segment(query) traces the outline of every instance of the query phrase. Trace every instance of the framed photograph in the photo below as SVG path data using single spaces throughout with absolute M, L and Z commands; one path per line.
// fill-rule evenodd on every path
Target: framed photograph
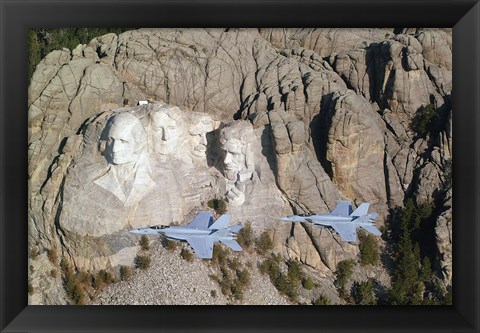
M 480 6 L 477 1 L 376 2 L 372 1 L 142 1 L 0 1 L 1 99 L 0 121 L 1 305 L 0 316 L 1 332 L 96 331 L 168 332 L 205 331 L 388 331 L 478 332 L 479 328 L 479 160 Z

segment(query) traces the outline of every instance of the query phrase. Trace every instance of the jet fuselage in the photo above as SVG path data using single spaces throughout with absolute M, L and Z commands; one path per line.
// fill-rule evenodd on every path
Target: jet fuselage
M 323 214 L 307 215 L 304 216 L 300 215 L 293 215 L 281 218 L 281 220 L 288 222 L 302 222 L 323 223 L 321 224 L 332 222 L 351 222 L 358 217 L 335 216 L 327 213 L 321 213 Z
M 229 226 L 231 216 L 228 214 L 223 214 L 216 220 L 213 219 L 213 213 L 209 211 L 203 211 L 198 213 L 188 225 L 182 226 L 163 226 L 161 225 L 130 230 L 131 233 L 139 235 L 163 235 L 168 239 L 182 241 L 186 241 L 192 248 L 197 257 L 204 259 L 211 259 L 213 254 L 213 248 L 215 243 L 220 242 L 227 246 L 234 251 L 239 252 L 243 250 L 236 240 L 236 235 L 242 227 L 240 224 Z
M 135 229 L 129 232 L 142 235 L 149 235 L 162 234 L 171 239 L 185 240 L 189 237 L 194 236 L 208 236 L 218 231 L 206 228 L 189 228 L 181 226 L 161 226 L 159 227 L 152 227 Z M 214 238 L 219 239 L 236 239 L 232 232 L 230 236 L 213 236 Z
M 279 218 L 282 220 L 288 222 L 308 222 L 315 226 L 331 227 L 339 234 L 342 240 L 349 242 L 357 242 L 357 233 L 356 229 L 359 227 L 376 236 L 380 236 L 381 233 L 374 224 L 374 220 L 378 217 L 378 213 L 368 213 L 369 203 L 363 203 L 357 207 L 357 208 L 354 212 L 350 201 L 339 201 L 336 207 L 331 213 L 309 214 L 292 215 Z

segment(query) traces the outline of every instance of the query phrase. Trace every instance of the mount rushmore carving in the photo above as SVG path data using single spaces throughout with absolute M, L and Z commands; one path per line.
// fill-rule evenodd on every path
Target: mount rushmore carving
M 217 169 L 208 166 L 206 153 L 208 144 L 206 138 L 208 131 L 213 132 L 213 121 L 207 115 L 187 114 L 178 108 L 162 104 L 150 104 L 146 106 L 116 110 L 103 114 L 88 126 L 94 128 L 96 140 L 90 140 L 78 158 L 73 161 L 75 171 L 65 180 L 61 225 L 64 229 L 80 235 L 99 236 L 110 234 L 126 227 L 136 227 L 160 224 L 180 223 L 191 209 L 199 205 L 201 201 L 188 203 L 188 198 L 194 196 L 206 199 L 214 196 L 223 197 L 236 207 L 245 203 L 245 188 L 247 183 L 252 183 L 254 170 L 254 155 L 250 142 L 254 141 L 252 124 L 244 121 L 236 121 L 223 125 L 218 134 L 218 144 L 212 143 L 217 149 L 218 160 L 214 162 Z M 199 179 L 203 179 L 206 186 L 202 188 L 195 187 Z M 204 121 L 191 123 L 190 119 Z M 86 169 L 80 171 L 82 163 Z M 79 210 L 79 205 L 85 209 Z

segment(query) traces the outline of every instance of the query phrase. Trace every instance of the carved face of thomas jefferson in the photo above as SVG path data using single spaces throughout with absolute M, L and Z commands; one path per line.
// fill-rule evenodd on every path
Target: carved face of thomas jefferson
M 165 155 L 170 155 L 175 153 L 177 147 L 179 142 L 180 131 L 178 127 L 180 124 L 166 112 L 161 110 L 151 114 L 152 142 L 152 147 L 154 152 L 158 154 Z

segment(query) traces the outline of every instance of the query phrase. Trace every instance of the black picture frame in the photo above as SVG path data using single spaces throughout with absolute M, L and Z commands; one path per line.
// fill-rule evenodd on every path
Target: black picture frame
M 263 332 L 283 331 L 388 332 L 479 332 L 479 325 L 479 190 L 480 60 L 480 4 L 476 1 L 447 1 L 443 0 L 415 1 L 381 1 L 259 0 L 255 1 L 201 0 L 126 1 L 0 0 L 0 76 L 0 141 L 0 206 L 1 240 L 0 327 L 3 332 L 194 332 L 235 332 L 240 331 Z M 368 306 L 327 306 L 323 307 L 303 306 L 193 306 L 27 306 L 27 183 L 27 29 L 33 27 L 86 27 L 453 27 L 453 118 L 453 217 L 454 270 L 453 279 L 453 305 L 432 307 Z

